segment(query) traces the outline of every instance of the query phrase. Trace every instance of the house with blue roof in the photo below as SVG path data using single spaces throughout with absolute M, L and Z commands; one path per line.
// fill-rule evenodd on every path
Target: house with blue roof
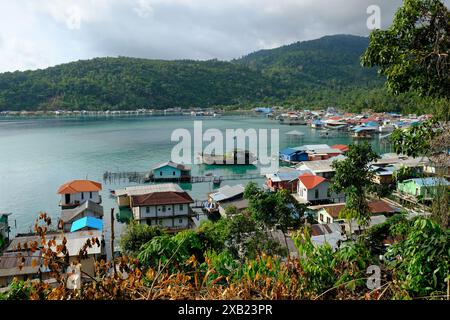
M 83 230 L 102 230 L 103 228 L 103 220 L 88 216 L 89 217 L 84 217 L 73 222 L 71 227 L 70 232 L 73 232 Z
M 298 150 L 291 148 L 287 148 L 280 151 L 279 156 L 281 161 L 292 163 L 300 162 L 304 161 L 308 161 L 308 153 L 304 150 Z
M 448 189 L 450 186 L 450 182 L 443 178 L 431 177 L 423 178 L 408 179 L 398 183 L 397 186 L 397 190 L 401 193 L 409 195 L 416 197 L 423 197 L 423 199 L 431 199 L 436 193 L 439 186 L 446 186 Z
M 182 180 L 189 181 L 191 176 L 191 168 L 187 165 L 175 163 L 171 161 L 169 161 L 156 166 L 151 169 L 151 174 L 154 181 L 169 181 Z

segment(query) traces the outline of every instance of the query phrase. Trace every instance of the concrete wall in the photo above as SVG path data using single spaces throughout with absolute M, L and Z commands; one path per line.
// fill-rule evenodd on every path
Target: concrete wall
M 156 179 L 161 178 L 159 179 L 170 178 L 179 178 L 181 175 L 181 170 L 169 166 L 165 166 L 154 170 L 153 172 L 154 174 L 154 178 Z
M 142 224 L 147 224 L 153 226 L 158 225 L 164 228 L 188 228 L 189 226 L 189 218 L 186 216 L 181 216 L 177 217 L 167 217 L 153 218 L 143 219 L 139 221 Z
M 330 183 L 328 181 L 324 181 L 313 189 L 307 190 L 300 180 L 299 180 L 297 192 L 300 197 L 306 202 L 317 201 L 321 201 L 328 200 L 334 202 L 345 202 L 345 196 L 343 193 L 337 194 L 333 192 L 330 192 L 330 196 L 328 196 L 328 191 Z M 316 197 L 316 190 L 318 190 L 318 197 Z
M 70 202 L 66 203 L 66 198 L 65 194 L 61 194 L 61 203 L 62 205 L 71 204 L 75 204 L 76 202 L 81 203 L 87 200 L 90 200 L 97 203 L 100 203 L 100 197 L 99 192 L 92 192 L 92 196 L 91 198 L 90 192 L 81 192 L 83 193 L 78 193 L 70 194 Z
M 188 215 L 190 211 L 189 210 L 189 204 L 177 204 L 175 205 L 163 205 L 143 207 L 139 207 L 139 219 L 153 218 L 166 217 L 171 217 L 175 215 Z

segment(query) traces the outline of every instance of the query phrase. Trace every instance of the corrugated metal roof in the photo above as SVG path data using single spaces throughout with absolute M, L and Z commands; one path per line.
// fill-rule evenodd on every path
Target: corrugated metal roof
M 210 198 L 214 201 L 217 202 L 226 200 L 234 197 L 244 193 L 245 188 L 241 185 L 237 185 L 233 186 L 226 185 L 220 188 L 215 192 L 210 194 Z
M 441 178 L 433 177 L 429 177 L 425 178 L 420 178 L 410 179 L 403 181 L 403 183 L 412 181 L 413 182 L 419 186 L 429 186 L 444 185 L 449 186 L 450 184 L 450 182 L 445 179 Z
M 64 234 L 60 233 L 47 234 L 46 237 L 47 241 L 55 238 L 56 244 L 61 244 L 64 236 L 67 241 L 66 246 L 68 250 L 70 256 L 77 256 L 80 250 L 86 242 L 86 240 L 94 237 L 100 240 L 102 239 L 102 230 L 87 230 L 85 231 L 81 231 L 65 233 Z M 8 252 L 17 251 L 19 243 L 23 247 L 24 242 L 29 244 L 36 241 L 41 248 L 42 246 L 41 241 L 41 237 L 37 235 L 33 235 L 31 236 L 26 236 L 16 237 L 12 239 L 10 244 L 5 251 Z M 87 250 L 88 254 L 101 254 L 101 247 L 95 245 Z
M 70 194 L 84 192 L 97 192 L 102 190 L 102 185 L 101 183 L 89 180 L 73 180 L 64 184 L 59 188 L 57 193 L 60 194 Z
M 73 222 L 71 228 L 70 232 L 74 232 L 87 227 L 99 230 L 103 230 L 103 220 L 92 217 L 84 217 Z
M 116 196 L 121 196 L 125 195 L 132 196 L 147 194 L 157 192 L 170 192 L 168 191 L 177 192 L 183 192 L 183 190 L 179 185 L 172 183 L 165 183 L 161 184 L 150 185 L 136 186 L 130 186 L 123 189 L 119 189 L 115 191 Z
M 66 209 L 62 210 L 61 215 L 61 219 L 65 222 L 70 222 L 70 221 L 78 216 L 85 211 L 89 210 L 90 211 L 94 212 L 99 217 L 103 216 L 103 207 L 100 205 L 90 200 L 87 200 L 75 208 L 71 209 Z
M 152 170 L 154 170 L 167 166 L 178 169 L 178 170 L 187 171 L 188 171 L 192 169 L 188 166 L 183 164 L 179 164 L 171 161 L 167 161 L 152 168 Z
M 146 206 L 161 205 L 182 204 L 186 204 L 193 203 L 193 200 L 187 192 L 174 192 L 171 191 L 167 192 L 156 192 L 144 195 L 132 196 L 131 206 L 133 207 Z

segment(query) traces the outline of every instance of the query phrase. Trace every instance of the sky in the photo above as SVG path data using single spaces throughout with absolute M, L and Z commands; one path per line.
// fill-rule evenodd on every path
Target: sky
M 373 12 L 367 13 L 369 6 L 376 5 L 380 8 L 380 27 L 384 30 L 392 21 L 393 14 L 401 4 L 402 0 L 72 0 L 0 0 L 0 72 L 43 68 L 76 60 L 108 56 L 126 56 L 155 59 L 209 59 L 230 60 L 261 49 L 267 49 L 300 41 L 315 39 L 326 35 L 341 34 L 350 34 L 366 36 L 370 33 L 367 23 Z

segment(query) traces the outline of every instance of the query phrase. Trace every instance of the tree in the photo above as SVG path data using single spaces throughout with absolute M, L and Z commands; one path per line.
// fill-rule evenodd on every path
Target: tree
M 386 30 L 376 30 L 371 33 L 369 46 L 361 59 L 362 65 L 368 67 L 379 66 L 379 73 L 387 77 L 387 88 L 395 94 L 411 91 L 416 91 L 422 96 L 445 97 L 450 98 L 450 59 L 448 54 L 450 47 L 450 12 L 442 0 L 405 0 L 396 14 L 392 25 Z
M 442 228 L 432 220 L 421 217 L 417 219 L 407 235 L 405 240 L 393 245 L 386 255 L 387 261 L 393 261 L 390 268 L 394 268 L 405 289 L 412 293 L 415 296 L 427 296 L 436 291 L 443 293 L 447 285 L 449 274 L 450 249 L 449 245 L 450 231 Z
M 249 200 L 249 210 L 254 220 L 263 224 L 265 229 L 277 227 L 283 232 L 286 248 L 288 248 L 286 234 L 289 228 L 298 227 L 304 219 L 304 213 L 306 209 L 306 206 L 298 203 L 287 190 L 283 189 L 274 193 L 270 192 L 266 192 L 258 187 L 255 183 L 249 183 L 246 187 L 244 194 L 244 197 Z
M 393 174 L 393 180 L 396 182 L 402 182 L 407 179 L 411 178 L 414 176 L 414 172 L 413 171 L 410 167 L 404 166 L 402 165 L 401 167 L 396 170 Z
M 445 176 L 449 170 L 450 162 L 450 155 L 447 150 L 450 150 L 450 124 L 447 122 L 441 122 L 434 120 L 429 120 L 419 125 L 411 127 L 407 129 L 398 129 L 393 132 L 391 138 L 392 144 L 395 152 L 404 154 L 414 157 L 427 157 L 430 165 L 434 166 L 435 170 L 434 174 L 439 178 L 435 180 L 437 183 L 436 192 L 433 192 L 433 198 L 431 208 L 432 215 L 434 220 L 444 227 L 448 225 L 449 221 L 450 207 L 450 196 L 445 181 Z
M 367 200 L 368 192 L 374 189 L 373 174 L 370 169 L 370 163 L 379 158 L 379 157 L 372 149 L 368 142 L 358 145 L 353 144 L 349 146 L 349 150 L 346 159 L 333 161 L 332 166 L 336 171 L 333 181 L 330 188 L 337 193 L 344 192 L 347 198 L 345 207 L 350 210 L 355 210 L 356 218 L 360 224 L 367 224 L 370 217 L 370 212 Z
M 139 251 L 142 245 L 148 242 L 157 236 L 162 236 L 163 232 L 159 227 L 155 226 L 150 226 L 146 224 L 141 224 L 133 220 L 131 220 L 125 229 L 121 236 L 120 243 L 123 251 L 129 254 L 137 254 Z

